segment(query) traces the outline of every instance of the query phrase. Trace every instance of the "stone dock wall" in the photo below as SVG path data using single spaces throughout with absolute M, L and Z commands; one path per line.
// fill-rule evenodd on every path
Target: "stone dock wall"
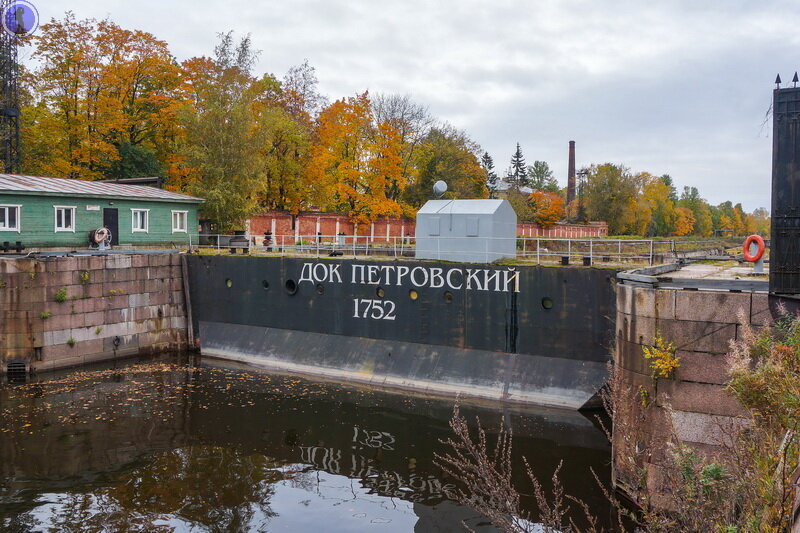
M 620 283 L 617 287 L 617 336 L 614 356 L 617 375 L 622 392 L 617 410 L 612 449 L 615 485 L 639 503 L 648 500 L 655 506 L 667 505 L 665 491 L 669 490 L 667 463 L 668 443 L 672 437 L 705 455 L 712 456 L 724 443 L 726 430 L 738 428 L 744 421 L 743 407 L 723 388 L 728 378 L 726 358 L 731 340 L 739 338 L 744 322 L 758 328 L 772 322 L 767 293 L 699 290 L 661 289 L 650 286 Z M 673 379 L 653 379 L 649 361 L 643 357 L 643 347 L 654 345 L 657 333 L 676 346 L 680 362 Z
M 0 258 L 0 369 L 4 374 L 9 363 L 24 362 L 31 371 L 37 371 L 61 368 L 136 354 L 185 349 L 187 345 L 187 323 L 181 257 L 178 253 L 121 254 L 26 258 Z

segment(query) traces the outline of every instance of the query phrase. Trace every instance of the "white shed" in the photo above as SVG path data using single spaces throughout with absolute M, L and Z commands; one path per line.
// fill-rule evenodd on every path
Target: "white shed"
M 418 211 L 416 219 L 416 258 L 454 261 L 487 263 L 503 258 L 514 258 L 516 254 L 516 234 L 517 216 L 508 200 L 492 199 L 471 199 L 469 200 L 430 200 Z

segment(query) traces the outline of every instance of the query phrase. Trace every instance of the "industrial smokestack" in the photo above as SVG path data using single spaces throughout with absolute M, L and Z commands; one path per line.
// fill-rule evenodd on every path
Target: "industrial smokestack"
M 568 177 L 567 192 L 567 205 L 574 200 L 576 196 L 576 179 L 575 156 L 575 141 L 570 140 L 569 143 Z

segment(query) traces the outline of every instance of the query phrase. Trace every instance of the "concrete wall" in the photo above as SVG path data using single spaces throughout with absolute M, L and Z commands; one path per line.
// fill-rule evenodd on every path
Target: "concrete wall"
M 25 360 L 32 370 L 52 369 L 139 353 L 182 349 L 186 347 L 186 317 L 180 254 L 144 254 L 55 257 L 32 259 L 0 259 L 0 366 L 3 371 L 10 360 Z M 64 288 L 66 300 L 59 303 L 57 295 Z
M 710 456 L 723 444 L 725 430 L 742 426 L 744 408 L 723 388 L 727 378 L 726 354 L 731 340 L 736 339 L 741 332 L 740 315 L 753 326 L 762 326 L 771 322 L 767 294 L 666 289 L 621 284 L 617 285 L 617 338 L 614 356 L 617 374 L 625 394 L 618 408 L 613 440 L 613 455 L 615 484 L 640 502 L 646 495 L 654 505 L 665 504 L 667 452 L 672 430 L 677 439 Z M 676 346 L 680 364 L 673 379 L 653 379 L 648 360 L 644 358 L 642 348 L 654 344 L 657 331 Z

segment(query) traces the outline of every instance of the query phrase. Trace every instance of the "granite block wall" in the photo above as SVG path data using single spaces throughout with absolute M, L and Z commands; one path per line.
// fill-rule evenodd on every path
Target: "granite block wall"
M 24 258 L 0 258 L 0 369 L 4 371 L 9 361 L 24 361 L 31 371 L 54 369 L 137 354 L 186 349 L 187 324 L 180 253 Z
M 667 476 L 669 441 L 673 438 L 707 456 L 714 456 L 726 443 L 726 439 L 746 422 L 744 409 L 725 388 L 728 377 L 726 357 L 732 340 L 737 339 L 745 323 L 757 328 L 772 322 L 767 293 L 663 289 L 619 283 L 617 287 L 617 331 L 614 357 L 619 386 L 624 392 L 616 413 L 619 423 L 615 423 L 612 448 L 615 485 L 638 502 L 648 501 L 657 507 L 666 506 Z M 680 364 L 672 378 L 653 379 L 653 372 L 643 354 L 643 347 L 653 345 L 657 334 L 675 345 Z

